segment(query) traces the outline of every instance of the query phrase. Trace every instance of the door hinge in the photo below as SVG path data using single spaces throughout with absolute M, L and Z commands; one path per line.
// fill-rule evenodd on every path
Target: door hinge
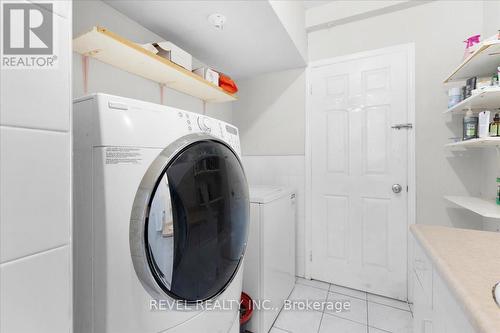
M 406 191 L 409 192 L 409 186 L 407 184 L 406 189 Z
M 312 95 L 312 84 L 310 84 L 309 87 L 309 94 Z
M 309 251 L 309 261 L 313 262 L 312 261 L 313 259 L 312 255 L 312 251 Z

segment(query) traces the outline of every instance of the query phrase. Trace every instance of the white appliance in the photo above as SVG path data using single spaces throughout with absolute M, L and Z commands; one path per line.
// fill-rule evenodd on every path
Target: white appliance
M 243 282 L 243 291 L 249 294 L 262 308 L 255 309 L 252 317 L 246 329 L 255 333 L 265 333 L 269 332 L 284 302 L 290 294 L 295 284 L 295 235 L 296 221 L 295 194 L 293 190 L 285 187 L 267 186 L 250 186 L 250 226 L 247 250 L 245 257 L 245 266 Z
M 179 333 L 205 332 L 203 333 L 239 333 L 239 316 L 238 305 L 242 284 L 242 261 L 247 239 L 249 216 L 249 192 L 244 172 L 241 165 L 238 130 L 224 122 L 174 108 L 116 96 L 98 94 L 75 100 L 73 109 L 74 147 L 74 309 L 75 333 L 154 333 L 158 332 Z M 214 310 L 216 302 L 227 305 L 224 310 Z

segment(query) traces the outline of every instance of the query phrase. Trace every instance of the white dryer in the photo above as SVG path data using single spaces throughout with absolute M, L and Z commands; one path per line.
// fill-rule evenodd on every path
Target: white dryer
M 155 333 L 160 332 L 191 333 L 195 332 L 216 333 L 239 332 L 239 303 L 242 284 L 242 259 L 246 247 L 249 218 L 249 195 L 247 182 L 240 160 L 238 130 L 227 123 L 178 109 L 131 99 L 103 94 L 97 94 L 75 100 L 73 109 L 74 189 L 74 328 L 74 333 Z
M 243 291 L 247 293 L 256 301 L 253 315 L 247 327 L 250 332 L 257 333 L 268 333 L 277 317 L 284 303 L 295 286 L 295 239 L 296 217 L 295 193 L 291 188 L 276 186 L 250 186 L 250 225 L 247 251 L 245 257 L 245 268 L 243 282 Z

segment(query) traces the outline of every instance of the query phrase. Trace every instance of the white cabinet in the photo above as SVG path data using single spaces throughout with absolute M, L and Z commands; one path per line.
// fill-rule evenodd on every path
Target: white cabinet
M 414 314 L 414 320 L 413 329 L 414 333 L 472 333 L 476 332 L 471 325 L 466 316 L 461 306 L 452 294 L 444 281 L 435 268 L 432 262 L 426 254 L 419 243 L 415 241 L 415 250 L 413 262 Z
M 415 275 L 414 280 L 414 326 L 414 333 L 433 333 L 432 318 L 432 298 L 429 299 L 426 295 L 425 291 L 417 277 Z
M 475 331 L 466 317 L 460 305 L 452 294 L 443 280 L 437 272 L 435 272 L 433 278 L 433 323 L 435 332 L 444 333 L 474 333 Z
M 295 193 L 290 189 L 284 187 L 268 186 L 250 186 L 250 222 L 248 242 L 245 257 L 245 262 L 243 282 L 243 291 L 249 294 L 255 301 L 260 302 L 261 308 L 255 308 L 251 319 L 246 328 L 249 332 L 266 333 L 270 331 L 284 303 L 292 291 L 295 284 L 295 226 L 296 222 L 295 213 Z
M 415 242 L 414 251 L 413 269 L 414 307 L 414 333 L 433 333 L 433 325 L 432 321 L 433 311 L 433 265 L 423 250 L 417 242 Z M 435 329 L 434 332 L 438 332 Z

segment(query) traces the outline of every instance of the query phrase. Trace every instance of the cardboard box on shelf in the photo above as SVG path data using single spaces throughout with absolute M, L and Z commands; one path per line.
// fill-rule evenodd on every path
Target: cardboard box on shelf
M 205 67 L 201 67 L 201 68 L 196 69 L 192 72 L 200 76 L 206 80 L 217 86 L 219 86 L 219 73 L 209 68 Z
M 192 72 L 192 55 L 182 49 L 171 42 L 167 41 L 163 41 L 161 42 L 150 43 L 142 45 L 142 47 L 162 57 L 167 59 L 180 66 Z

